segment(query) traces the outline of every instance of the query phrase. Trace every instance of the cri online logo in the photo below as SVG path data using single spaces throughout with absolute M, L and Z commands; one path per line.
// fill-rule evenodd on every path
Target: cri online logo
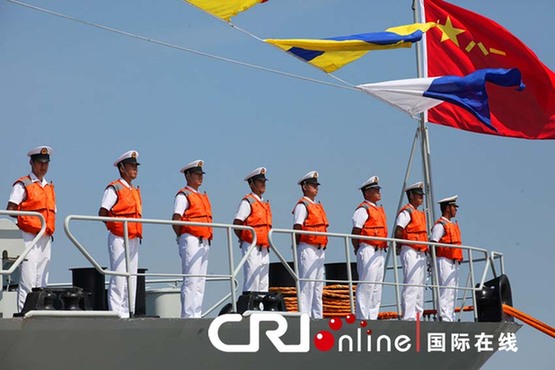
M 241 322 L 244 317 L 240 314 L 228 314 L 217 317 L 210 325 L 208 335 L 211 342 L 218 350 L 225 352 L 258 352 L 260 345 L 260 322 L 274 322 L 278 324 L 277 329 L 268 330 L 264 333 L 278 351 L 284 353 L 297 353 L 308 352 L 310 348 L 309 340 L 310 334 L 310 320 L 308 314 L 301 314 L 300 319 L 299 344 L 284 344 L 281 338 L 287 331 L 288 327 L 288 323 L 284 316 L 276 313 L 250 313 L 249 332 L 249 344 L 227 344 L 223 342 L 219 336 L 219 330 L 222 325 L 226 323 Z
M 238 323 L 243 320 L 243 316 L 239 314 L 228 314 L 217 317 L 210 325 L 208 332 L 209 339 L 214 347 L 223 352 L 257 352 L 260 347 L 260 322 L 272 322 L 277 323 L 277 329 L 265 330 L 265 335 L 279 352 L 286 353 L 301 353 L 310 351 L 310 320 L 308 314 L 300 314 L 299 344 L 285 344 L 281 338 L 288 331 L 288 321 L 284 316 L 278 313 L 262 312 L 254 312 L 249 315 L 249 344 L 234 344 L 224 343 L 219 335 L 221 326 L 228 323 Z M 372 330 L 367 328 L 368 322 L 362 319 L 357 326 L 355 336 L 343 335 L 338 338 L 338 351 L 359 352 L 363 351 L 363 346 L 365 351 L 372 351 Z M 330 331 L 321 330 L 313 336 L 314 347 L 322 352 L 330 351 L 336 344 L 335 336 Z M 394 339 L 395 349 L 400 352 L 407 352 L 411 347 L 409 336 L 402 335 Z M 335 317 L 328 320 L 328 327 L 335 332 L 339 331 L 343 325 L 342 318 Z M 356 322 L 355 315 L 350 314 L 345 317 L 345 322 L 350 325 Z M 378 338 L 386 341 L 386 351 L 391 351 L 391 340 L 383 335 Z M 381 351 L 382 343 L 378 342 L 376 350 Z M 366 332 L 364 336 L 363 329 Z

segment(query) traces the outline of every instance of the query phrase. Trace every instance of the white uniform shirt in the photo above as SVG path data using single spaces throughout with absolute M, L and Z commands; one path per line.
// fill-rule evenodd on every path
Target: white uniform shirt
M 303 225 L 304 222 L 308 216 L 308 213 L 307 208 L 304 204 L 300 203 L 295 206 L 293 213 L 294 213 L 294 225 L 297 224 Z M 315 204 L 316 203 L 307 197 L 305 196 L 302 198 L 313 204 Z
M 11 193 L 9 198 L 9 202 L 19 205 L 22 202 L 28 198 L 26 193 L 25 186 L 21 182 L 17 182 L 17 183 L 13 185 Z M 29 176 L 32 182 L 40 182 L 40 184 L 43 188 L 49 183 L 45 178 L 41 181 L 37 178 L 35 174 L 31 172 Z
M 245 221 L 251 213 L 252 210 L 249 201 L 243 198 L 239 205 L 235 218 L 241 221 Z M 253 193 L 251 194 L 258 200 L 262 202 L 263 198 L 260 197 Z
M 115 190 L 113 186 L 108 186 L 104 191 L 101 203 L 101 208 L 103 208 L 107 210 L 111 210 L 114 205 L 116 204 L 117 200 L 117 195 Z M 131 187 L 124 179 L 120 178 L 118 181 L 123 185 L 128 188 L 132 188 Z
M 178 214 L 182 216 L 187 209 L 189 208 L 189 204 L 188 199 L 183 193 L 180 193 L 176 195 L 174 203 L 174 214 Z M 185 187 L 192 192 L 197 193 L 198 193 L 198 191 L 189 186 Z
M 396 221 L 396 226 L 399 226 L 403 228 L 404 229 L 410 223 L 411 219 L 411 218 L 410 214 L 408 210 L 405 210 L 399 214 Z
M 438 223 L 433 226 L 432 230 L 431 241 L 436 242 L 437 242 L 444 236 L 445 232 L 444 226 L 440 223 Z M 441 219 L 442 219 L 450 223 L 451 221 L 442 216 Z
M 362 229 L 368 218 L 369 217 L 368 212 L 365 208 L 361 207 L 360 207 L 355 210 L 352 220 L 353 222 L 353 227 Z M 376 207 L 378 206 L 374 203 L 367 200 L 364 201 L 372 206 Z

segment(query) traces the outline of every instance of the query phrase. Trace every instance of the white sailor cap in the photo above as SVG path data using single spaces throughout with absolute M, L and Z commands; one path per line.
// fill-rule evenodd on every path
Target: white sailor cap
M 456 203 L 458 196 L 459 195 L 455 195 L 453 196 L 444 198 L 438 201 L 438 204 L 442 204 L 453 205 L 456 207 L 459 207 Z
M 39 146 L 30 150 L 27 154 L 33 161 L 36 161 L 46 163 L 50 161 L 50 156 L 53 152 L 52 148 L 48 146 Z
M 265 177 L 266 171 L 267 171 L 265 167 L 260 167 L 258 168 L 257 168 L 251 172 L 245 177 L 244 181 L 257 180 L 261 180 L 265 181 L 269 180 Z
M 422 182 L 417 182 L 405 188 L 405 192 L 411 191 L 412 193 L 419 194 L 424 194 L 424 189 L 423 191 L 424 185 L 424 183 Z
M 319 175 L 317 171 L 311 171 L 306 174 L 298 181 L 298 185 L 301 185 L 305 183 L 312 183 L 317 185 L 321 185 L 320 184 L 318 181 L 318 179 Z
M 372 176 L 362 184 L 358 189 L 363 191 L 368 189 L 373 188 L 381 189 L 381 188 L 378 183 L 379 183 L 379 177 L 377 176 Z
M 134 150 L 129 150 L 121 155 L 114 163 L 113 165 L 117 168 L 120 163 L 136 163 L 137 165 L 141 165 L 137 161 L 137 157 L 138 159 L 139 155 L 138 151 Z
M 204 174 L 206 173 L 203 170 L 204 161 L 202 160 L 196 160 L 194 161 L 189 163 L 183 167 L 183 168 L 179 171 L 183 173 L 190 172 L 196 172 Z

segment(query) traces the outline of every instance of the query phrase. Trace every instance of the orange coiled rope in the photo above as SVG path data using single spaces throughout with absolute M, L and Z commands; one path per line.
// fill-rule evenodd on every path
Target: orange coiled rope
M 344 317 L 353 313 L 350 306 L 349 291 L 349 285 L 334 284 L 336 285 L 329 285 L 324 287 L 323 292 L 323 317 Z M 294 312 L 298 312 L 296 289 L 293 287 L 273 287 L 269 289 L 272 292 L 278 292 L 283 295 L 287 311 Z M 395 312 L 380 312 L 378 318 L 382 320 L 393 319 L 397 319 L 399 315 Z M 353 286 L 353 293 L 356 292 L 356 286 Z
M 555 338 L 555 329 L 547 324 L 538 320 L 527 314 L 513 307 L 503 304 L 503 311 L 507 314 L 515 318 L 520 320 L 538 330 L 554 338 Z
M 323 290 L 323 317 L 344 317 L 353 313 L 350 306 L 349 295 L 349 286 L 347 285 L 336 284 L 334 285 L 325 286 Z M 290 312 L 298 312 L 296 288 L 292 287 L 272 287 L 268 290 L 275 293 L 281 293 L 284 299 L 286 310 Z M 398 319 L 399 317 L 398 312 L 381 312 L 377 315 L 379 320 L 385 320 Z M 436 310 L 426 310 L 423 315 L 431 315 L 436 314 Z M 473 306 L 466 306 L 461 309 L 464 311 L 473 311 Z M 460 311 L 461 307 L 456 307 L 456 312 Z M 353 288 L 353 293 L 356 292 L 356 284 Z

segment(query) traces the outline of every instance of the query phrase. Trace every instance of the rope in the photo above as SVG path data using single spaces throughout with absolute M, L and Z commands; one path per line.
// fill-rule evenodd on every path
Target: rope
M 555 338 L 555 329 L 547 324 L 529 315 L 513 307 L 503 304 L 503 312 L 515 318 L 520 320 L 538 330 L 554 338 Z
M 87 21 L 43 8 L 39 7 L 15 0 L 5 0 L 13 4 L 41 12 L 50 15 L 58 17 L 84 25 L 100 29 L 106 31 L 147 42 L 197 55 L 237 65 L 283 76 L 310 82 L 349 90 L 360 91 L 352 85 L 346 86 L 328 82 L 307 77 L 261 66 L 240 61 L 204 52 L 151 38 L 110 27 Z M 233 27 L 238 28 L 232 25 Z

